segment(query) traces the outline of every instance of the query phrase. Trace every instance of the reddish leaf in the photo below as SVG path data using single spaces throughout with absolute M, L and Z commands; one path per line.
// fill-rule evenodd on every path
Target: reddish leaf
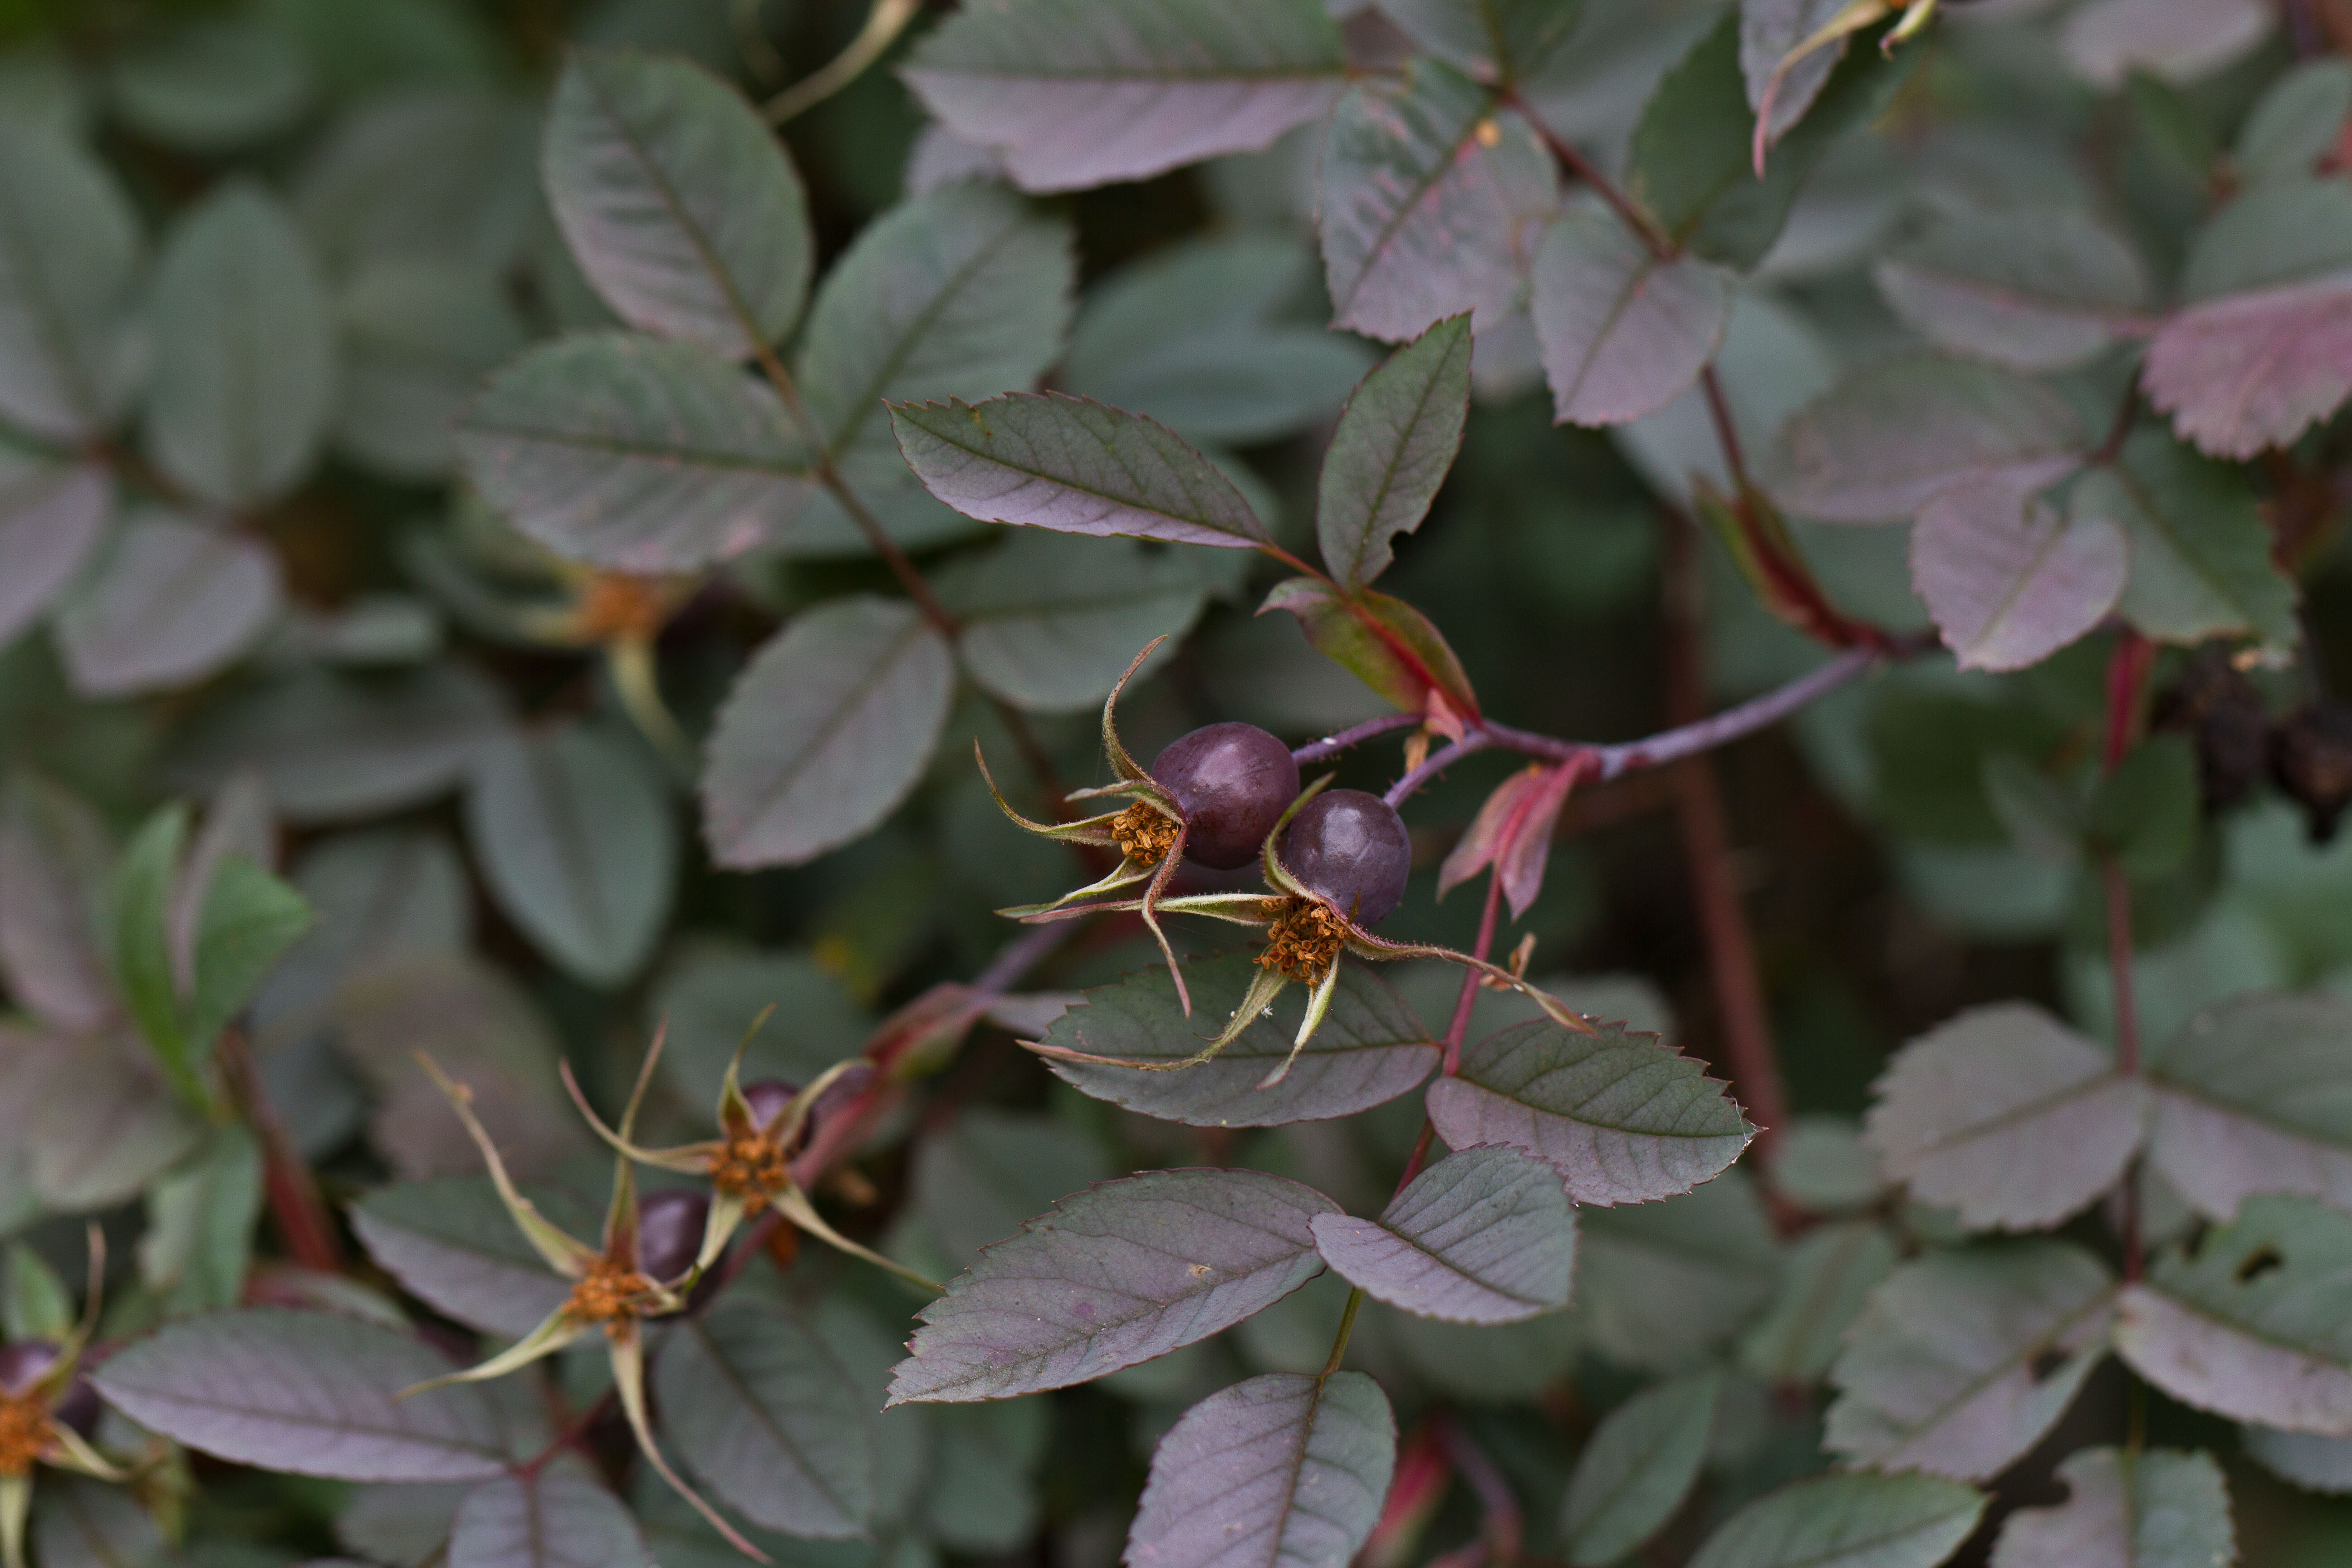
M 2223 296 L 2191 306 L 2168 321 L 2149 345 L 2142 383 L 2153 404 L 2173 416 L 2176 431 L 2210 455 L 2242 459 L 2291 441 L 2308 426 L 2331 415 L 2352 392 L 2352 276 L 2341 273 L 2285 286 Z
M 1495 865 L 1515 920 L 1522 916 L 1539 892 L 1557 818 L 1582 767 L 1578 763 L 1549 765 L 1533 764 L 1506 780 L 1486 801 L 1467 832 L 1440 868 L 1439 897 L 1490 865 Z
M 1460 662 L 1437 629 L 1421 612 L 1401 600 L 1367 587 L 1345 595 L 1328 582 L 1300 576 L 1276 585 L 1259 612 L 1282 608 L 1297 616 L 1310 643 L 1398 708 L 1409 711 L 1433 711 L 1431 694 L 1436 693 L 1450 714 L 1475 718 L 1481 710 Z M 1450 715 L 1437 711 L 1433 722 Z

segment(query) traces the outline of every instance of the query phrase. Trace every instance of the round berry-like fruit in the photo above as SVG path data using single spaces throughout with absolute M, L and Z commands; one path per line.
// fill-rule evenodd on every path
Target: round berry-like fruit
M 1370 927 L 1383 920 L 1402 900 L 1411 867 L 1411 837 L 1397 812 L 1379 796 L 1357 790 L 1338 789 L 1326 792 L 1307 803 L 1287 826 L 1279 849 L 1283 865 L 1299 882 L 1360 926 Z
M 685 1189 L 665 1189 L 646 1195 L 639 1207 L 637 1248 L 639 1271 L 658 1283 L 677 1279 L 687 1273 L 699 1254 L 710 1205 L 707 1193 Z
M 56 1365 L 60 1353 L 58 1347 L 47 1340 L 17 1341 L 0 1347 L 0 1394 L 17 1396 L 26 1393 Z
M 754 1124 L 762 1131 L 773 1128 L 799 1090 L 795 1085 L 779 1079 L 764 1079 L 740 1086 L 740 1092 L 749 1106 Z
M 1269 732 L 1247 723 L 1229 721 L 1202 727 L 1178 739 L 1160 752 L 1150 770 L 1151 777 L 1174 798 L 1186 822 L 1185 858 L 1213 868 L 1229 869 L 1248 864 L 1259 852 L 1265 837 L 1300 790 L 1299 770 L 1287 747 Z

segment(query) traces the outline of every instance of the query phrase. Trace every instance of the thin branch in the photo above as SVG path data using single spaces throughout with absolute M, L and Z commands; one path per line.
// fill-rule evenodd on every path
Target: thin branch
M 2123 397 L 2108 431 L 2098 448 L 2086 459 L 2089 466 L 2105 467 L 2116 463 L 2136 421 L 2139 399 L 2138 379 L 2136 373 L 2126 383 Z
M 332 1219 L 310 1167 L 293 1143 L 268 1097 L 241 1029 L 233 1027 L 223 1032 L 216 1053 L 234 1096 L 262 1152 L 265 1198 L 289 1258 L 304 1268 L 329 1273 L 341 1272 L 345 1263 Z
M 1369 720 L 1293 751 L 1293 760 L 1302 767 L 1328 759 L 1364 742 L 1398 731 L 1415 727 L 1423 721 L 1423 715 L 1416 713 L 1393 713 Z
M 1525 119 L 1559 163 L 1576 178 L 1594 190 L 1654 256 L 1661 259 L 1672 259 L 1679 249 L 1601 171 L 1549 125 L 1516 89 L 1506 93 L 1503 100 Z
M 1480 971 L 1465 968 L 1456 1004 L 1444 1041 L 1443 1074 L 1449 1077 L 1458 1075 L 1461 1051 L 1482 978 Z M 1498 865 L 1489 868 L 1488 883 L 1473 952 L 1481 962 L 1489 959 L 1495 937 L 1502 889 Z
M 1453 763 L 1481 750 L 1496 749 L 1556 762 L 1591 758 L 1589 777 L 1599 783 L 1692 757 L 1765 729 L 1883 664 L 1916 657 L 1937 646 L 1931 637 L 1898 639 L 1885 647 L 1851 647 L 1804 676 L 1714 715 L 1637 740 L 1612 744 L 1563 740 L 1485 720 L 1468 727 L 1463 740 L 1439 750 L 1397 781 L 1384 796 L 1391 806 L 1399 805 Z M 1352 730 L 1293 753 L 1306 761 L 1320 760 L 1361 738 Z M 1393 731 L 1419 722 L 1418 716 L 1400 715 L 1376 721 Z
M 1787 1121 L 1787 1100 L 1754 946 L 1734 878 L 1728 823 L 1707 749 L 1700 745 L 1681 755 L 1675 773 L 1683 841 L 1732 1078 L 1746 1109 L 1759 1129 L 1759 1152 L 1769 1152 L 1769 1141 Z M 1692 713 L 1704 705 L 1703 639 L 1696 542 L 1686 520 L 1669 514 L 1667 564 L 1667 692 L 1671 713 Z

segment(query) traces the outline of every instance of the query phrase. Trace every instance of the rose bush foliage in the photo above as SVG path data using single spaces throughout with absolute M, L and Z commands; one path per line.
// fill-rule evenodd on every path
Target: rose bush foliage
M 0 15 L 0 1542 L 14 1564 L 561 1568 L 1046 1559 L 1076 1568 L 1666 1563 L 1717 1568 L 2291 1564 L 2352 1547 L 2352 869 L 2336 829 L 2352 792 L 2342 534 L 2352 340 L 2352 19 L 2322 0 L 884 0 L 866 11 L 782 0 L 147 0 Z

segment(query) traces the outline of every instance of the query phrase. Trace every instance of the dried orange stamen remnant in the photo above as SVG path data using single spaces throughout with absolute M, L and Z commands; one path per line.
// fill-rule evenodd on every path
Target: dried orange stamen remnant
M 1173 847 L 1179 832 L 1178 825 L 1151 805 L 1139 802 L 1125 809 L 1110 825 L 1110 831 L 1117 845 L 1127 858 L 1139 864 L 1156 864 L 1163 859 Z
M 575 1283 L 564 1310 L 573 1318 L 589 1322 L 605 1324 L 638 1316 L 642 1299 L 655 1289 L 653 1283 L 635 1268 L 606 1259 L 600 1259 L 590 1266 L 587 1273 Z
M 597 574 L 583 586 L 577 598 L 574 615 L 580 635 L 593 641 L 643 639 L 658 634 L 676 606 L 677 595 L 670 584 L 662 579 L 606 573 Z
M 38 1396 L 0 1396 L 0 1477 L 16 1478 L 29 1474 L 38 1458 L 49 1447 L 49 1411 Z
M 747 1215 L 755 1216 L 764 1211 L 773 1194 L 784 1189 L 788 1179 L 788 1166 L 782 1149 L 773 1137 L 756 1131 L 744 1131 L 730 1134 L 711 1161 L 709 1178 L 717 1191 L 744 1199 Z
M 1311 984 L 1320 979 L 1340 952 L 1347 938 L 1339 916 L 1318 900 L 1294 897 L 1269 925 L 1267 945 L 1255 961 L 1264 968 L 1278 971 L 1292 981 Z

